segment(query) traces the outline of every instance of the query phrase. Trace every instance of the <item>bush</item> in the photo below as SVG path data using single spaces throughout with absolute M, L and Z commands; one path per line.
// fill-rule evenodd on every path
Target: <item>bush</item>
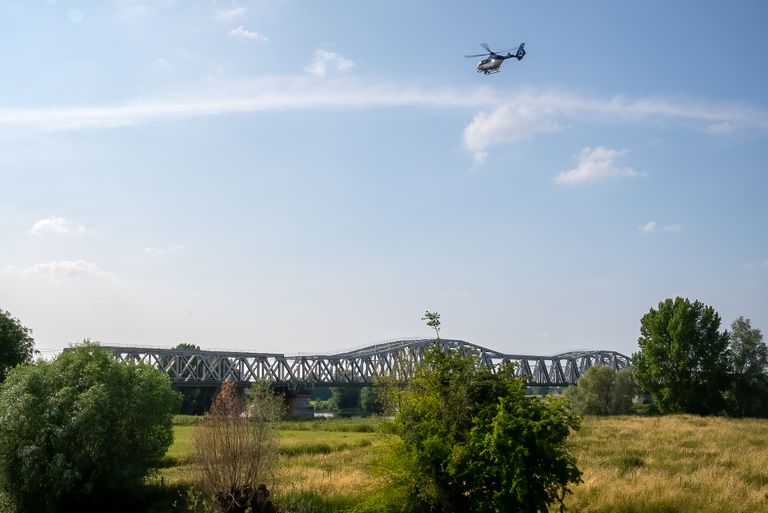
M 381 464 L 387 484 L 356 511 L 399 512 L 439 512 L 443 513 L 545 511 L 553 504 L 562 505 L 570 484 L 579 482 L 581 474 L 564 445 L 571 429 L 578 427 L 577 419 L 570 413 L 567 401 L 553 398 L 526 398 L 524 382 L 515 376 L 511 365 L 495 371 L 478 363 L 474 357 L 450 350 L 445 353 L 435 348 L 428 351 L 414 377 L 401 389 L 395 382 L 383 395 L 387 404 L 398 408 L 393 428 L 396 436 L 390 445 L 390 451 Z
M 565 395 L 576 411 L 582 414 L 601 415 L 625 414 L 632 412 L 632 401 L 636 393 L 636 386 L 633 380 L 631 369 L 623 369 L 617 372 L 606 366 L 592 366 L 579 379 L 576 386 L 570 387 L 566 390 Z
M 150 366 L 120 363 L 96 344 L 87 342 L 63 353 L 53 362 L 40 361 L 13 369 L 0 390 L 0 491 L 19 512 L 85 511 L 100 508 L 116 511 L 132 509 L 143 491 L 144 480 L 150 469 L 158 467 L 172 441 L 172 416 L 180 401 L 166 376 Z
M 223 511 L 230 512 L 245 511 L 248 504 L 256 502 L 258 485 L 267 484 L 270 488 L 274 480 L 273 471 L 278 451 L 275 427 L 283 409 L 282 398 L 275 395 L 267 383 L 259 382 L 252 385 L 248 392 L 247 401 L 239 396 L 234 381 L 227 381 L 222 386 L 204 420 L 197 425 L 194 437 L 195 457 L 199 472 L 198 483 L 205 496 L 218 504 Z

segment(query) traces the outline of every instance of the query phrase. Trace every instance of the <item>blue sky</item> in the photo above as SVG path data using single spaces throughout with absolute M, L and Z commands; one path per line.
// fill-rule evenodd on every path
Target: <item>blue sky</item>
M 768 76 L 765 2 L 453 2 L 295 2 L 288 0 L 196 1 L 8 1 L 0 4 L 0 222 L 0 305 L 33 329 L 38 348 L 52 352 L 87 337 L 107 343 L 166 346 L 187 340 L 203 347 L 282 352 L 327 352 L 393 338 L 431 335 L 420 318 L 426 309 L 442 313 L 443 334 L 511 353 L 553 353 L 586 347 L 635 352 L 641 315 L 664 298 L 682 294 L 716 307 L 726 325 L 742 314 L 763 330 L 768 330 L 768 176 Z M 507 61 L 498 75 L 474 73 L 480 41 L 502 51 L 524 42 L 529 53 L 522 62 Z

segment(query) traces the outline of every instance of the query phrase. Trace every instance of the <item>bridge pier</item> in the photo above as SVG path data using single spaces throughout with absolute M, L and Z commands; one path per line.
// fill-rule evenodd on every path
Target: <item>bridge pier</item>
M 309 392 L 291 392 L 285 394 L 285 400 L 288 406 L 288 415 L 294 417 L 314 417 L 314 410 L 309 401 Z

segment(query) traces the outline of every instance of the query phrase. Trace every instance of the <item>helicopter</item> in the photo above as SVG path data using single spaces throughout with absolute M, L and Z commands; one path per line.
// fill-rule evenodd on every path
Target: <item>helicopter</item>
M 524 48 L 526 42 L 522 42 L 518 48 L 515 54 L 512 54 L 510 49 L 505 56 L 504 52 L 498 53 L 492 51 L 486 43 L 479 43 L 488 53 L 473 55 L 465 55 L 466 58 L 482 57 L 487 56 L 477 64 L 477 72 L 487 75 L 499 72 L 502 64 L 506 59 L 515 58 L 519 61 L 525 56 L 526 52 Z

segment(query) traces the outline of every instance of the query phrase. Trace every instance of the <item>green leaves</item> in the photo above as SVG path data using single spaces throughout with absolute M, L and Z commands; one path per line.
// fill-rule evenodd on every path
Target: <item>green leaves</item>
M 23 326 L 18 319 L 14 318 L 9 312 L 0 309 L 0 383 L 2 383 L 10 369 L 21 363 L 31 361 L 33 354 L 33 340 L 30 329 Z
M 650 393 L 662 412 L 685 412 L 703 414 L 720 413 L 725 407 L 723 393 L 728 385 L 727 369 L 728 363 L 727 357 L 728 333 L 719 331 L 721 319 L 713 308 L 697 301 L 679 297 L 660 302 L 656 310 L 652 309 L 641 319 L 640 351 L 632 356 L 636 379 L 641 388 Z
M 389 489 L 377 496 L 377 511 L 472 512 L 545 511 L 553 503 L 561 503 L 571 484 L 579 482 L 581 474 L 566 449 L 565 442 L 571 430 L 579 426 L 564 400 L 526 398 L 523 380 L 515 377 L 513 367 L 507 367 L 494 371 L 478 364 L 474 356 L 451 350 L 443 352 L 436 347 L 428 352 L 412 380 L 398 393 L 399 407 L 395 420 L 395 431 L 400 440 L 387 457 Z
M 64 352 L 53 362 L 40 361 L 13 369 L 0 390 L 0 489 L 11 498 L 19 511 L 62 511 L 125 495 L 141 485 L 150 468 L 156 467 L 172 442 L 172 415 L 178 406 L 179 399 L 166 376 L 147 366 L 120 363 L 96 344 L 87 343 Z

